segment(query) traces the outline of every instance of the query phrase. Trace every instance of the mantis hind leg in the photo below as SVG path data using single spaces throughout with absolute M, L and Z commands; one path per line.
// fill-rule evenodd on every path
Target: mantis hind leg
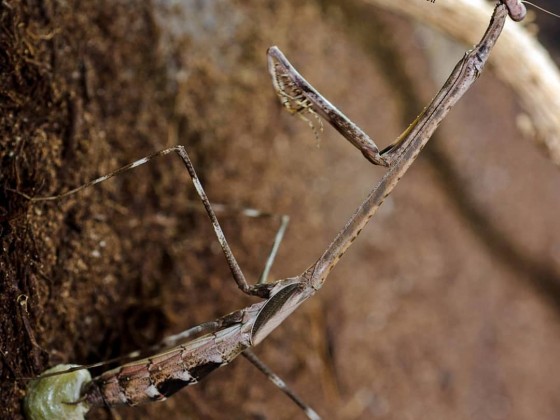
M 295 393 L 289 386 L 262 361 L 250 350 L 246 350 L 241 354 L 248 360 L 268 378 L 272 382 L 293 401 L 296 405 L 302 409 L 307 417 L 312 420 L 320 420 L 321 418 L 318 414 Z

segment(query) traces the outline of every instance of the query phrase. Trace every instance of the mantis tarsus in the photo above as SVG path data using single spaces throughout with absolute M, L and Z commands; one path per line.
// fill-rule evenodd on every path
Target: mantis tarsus
M 304 409 L 308 418 L 320 418 L 317 414 L 294 395 L 249 349 L 258 344 L 304 302 L 321 288 L 328 275 L 408 169 L 449 111 L 479 76 L 500 33 L 508 14 L 519 19 L 522 15 L 518 8 L 519 2 L 507 0 L 496 7 L 490 23 L 481 41 L 459 61 L 444 85 L 432 101 L 393 144 L 380 151 L 368 136 L 315 90 L 293 67 L 278 48 L 272 46 L 268 52 L 269 69 L 276 92 L 288 110 L 305 118 L 305 113 L 323 117 L 372 162 L 389 168 L 387 172 L 349 219 L 346 224 L 316 262 L 298 276 L 267 283 L 249 284 L 232 253 L 212 207 L 197 176 L 186 150 L 182 145 L 157 152 L 80 187 L 57 196 L 28 198 L 33 202 L 59 199 L 145 163 L 158 156 L 175 153 L 181 158 L 193 182 L 208 215 L 237 285 L 246 294 L 259 296 L 264 300 L 215 320 L 194 327 L 164 341 L 163 346 L 169 349 L 149 357 L 131 362 L 104 373 L 83 385 L 79 393 L 80 397 L 73 405 L 81 403 L 87 406 L 111 406 L 121 404 L 135 405 L 145 402 L 163 400 L 182 388 L 196 383 L 217 368 L 227 364 L 242 353 Z M 41 382 L 61 373 L 54 373 L 40 376 Z M 67 373 L 87 367 L 70 368 Z M 201 334 L 199 338 L 187 340 Z

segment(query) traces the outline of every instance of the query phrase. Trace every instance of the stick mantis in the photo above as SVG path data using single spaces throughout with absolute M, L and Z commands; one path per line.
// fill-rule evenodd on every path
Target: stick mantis
M 135 405 L 146 402 L 164 400 L 185 386 L 197 383 L 214 370 L 229 363 L 241 354 L 261 370 L 301 407 L 309 418 L 318 419 L 318 415 L 299 398 L 251 352 L 250 348 L 260 343 L 305 301 L 311 297 L 321 288 L 329 274 L 411 165 L 449 111 L 479 76 L 500 34 L 508 14 L 516 21 L 524 17 L 524 7 L 517 0 L 503 0 L 495 9 L 489 25 L 480 42 L 459 61 L 442 88 L 432 101 L 394 143 L 380 151 L 372 139 L 314 89 L 296 70 L 276 46 L 268 49 L 268 65 L 275 90 L 285 108 L 312 124 L 306 115 L 316 118 L 322 117 L 332 125 L 373 164 L 389 167 L 388 171 L 360 205 L 319 259 L 300 275 L 268 283 L 265 275 L 257 284 L 249 285 L 233 254 L 184 146 L 176 146 L 157 152 L 65 193 L 50 197 L 26 197 L 32 202 L 56 200 L 70 195 L 148 162 L 156 157 L 176 153 L 184 164 L 209 217 L 234 279 L 242 292 L 264 300 L 210 322 L 204 323 L 164 340 L 160 347 L 168 348 L 152 356 L 127 363 L 80 384 L 77 399 L 58 402 L 60 406 L 84 407 L 111 406 L 122 404 Z M 60 375 L 100 365 L 96 364 L 43 375 L 34 383 L 39 383 Z M 27 405 L 32 413 L 36 408 L 31 405 L 45 403 L 40 396 Z M 283 232 L 282 228 L 275 241 L 275 250 Z

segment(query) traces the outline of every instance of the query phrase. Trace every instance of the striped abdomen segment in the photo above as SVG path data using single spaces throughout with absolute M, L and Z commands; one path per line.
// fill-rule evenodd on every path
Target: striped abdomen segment
M 122 404 L 135 405 L 146 402 L 164 400 L 182 388 L 196 383 L 217 368 L 228 363 L 250 346 L 250 334 L 243 324 L 236 324 L 151 357 L 130 363 L 104 373 L 88 384 L 83 393 L 83 399 L 92 406 L 109 406 Z

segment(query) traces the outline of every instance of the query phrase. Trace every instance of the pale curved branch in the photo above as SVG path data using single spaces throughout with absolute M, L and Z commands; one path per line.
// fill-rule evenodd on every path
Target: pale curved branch
M 530 130 L 525 129 L 524 133 L 532 137 L 544 146 L 551 160 L 560 167 L 560 72 L 544 48 L 521 24 L 509 20 L 491 58 L 496 75 L 513 89 L 518 96 L 522 106 L 533 122 Z M 423 22 L 465 43 L 474 44 L 481 31 L 485 28 L 492 11 L 491 3 L 481 0 L 436 0 L 434 4 L 420 0 L 362 0 L 363 2 L 377 6 Z

